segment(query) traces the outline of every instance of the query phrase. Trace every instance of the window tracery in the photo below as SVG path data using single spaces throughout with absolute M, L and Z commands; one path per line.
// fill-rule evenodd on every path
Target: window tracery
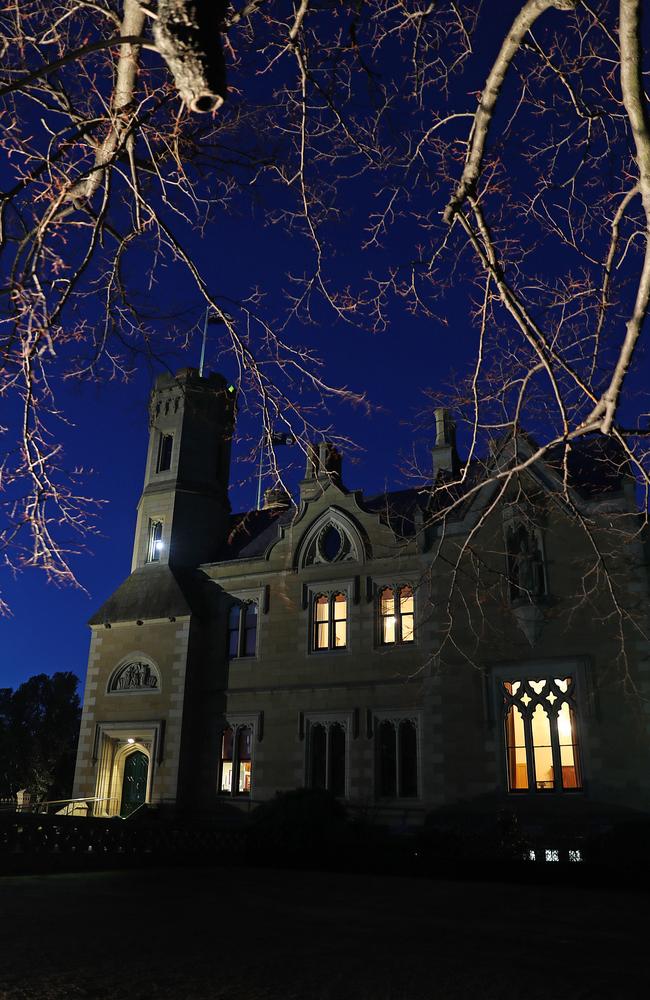
M 534 792 L 579 790 L 582 786 L 579 759 L 576 719 L 575 683 L 573 676 L 557 677 L 552 676 L 535 679 L 509 679 L 500 682 L 504 717 L 508 783 L 511 792 Z

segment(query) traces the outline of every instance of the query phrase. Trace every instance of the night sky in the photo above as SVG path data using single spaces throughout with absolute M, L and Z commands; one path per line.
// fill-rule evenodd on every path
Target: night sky
M 96 534 L 70 539 L 71 546 L 83 549 L 71 562 L 83 590 L 48 584 L 42 571 L 30 570 L 14 575 L 3 569 L 0 586 L 13 614 L 2 622 L 2 659 L 0 686 L 15 686 L 35 673 L 69 670 L 84 678 L 89 638 L 86 620 L 129 573 L 136 505 L 142 487 L 147 441 L 147 401 L 152 382 L 163 361 L 170 369 L 199 364 L 202 304 L 196 291 L 178 270 L 169 269 L 168 278 L 157 284 L 144 304 L 160 334 L 168 324 L 177 334 L 192 331 L 187 349 L 169 346 L 159 363 L 141 363 L 131 380 L 64 382 L 53 387 L 70 423 L 58 426 L 68 468 L 84 468 L 83 493 L 104 502 L 96 511 Z M 474 290 L 459 277 L 439 303 L 439 319 L 414 318 L 396 302 L 388 309 L 389 329 L 376 333 L 336 321 L 330 310 L 320 307 L 313 327 L 293 322 L 288 338 L 312 345 L 325 361 L 325 373 L 337 383 L 366 394 L 373 408 L 337 405 L 320 420 L 356 442 L 359 451 L 344 454 L 344 484 L 370 494 L 405 485 L 405 458 L 416 444 L 421 451 L 431 440 L 431 434 L 417 426 L 426 388 L 443 393 L 454 373 L 467 374 L 478 337 L 469 317 Z M 243 298 L 256 286 L 264 287 L 267 314 L 280 314 L 288 274 L 305 270 L 305 240 L 279 225 L 266 226 L 252 201 L 247 211 L 224 215 L 202 235 L 184 234 L 210 285 L 222 295 Z M 341 288 L 371 272 L 380 273 L 392 257 L 411 258 L 413 234 L 406 225 L 392 237 L 390 252 L 379 249 L 358 255 L 359 233 L 373 206 L 362 177 L 344 190 L 344 217 L 333 221 L 328 236 L 336 251 L 328 264 L 328 276 Z M 477 54 L 459 82 L 460 107 L 471 111 L 505 27 L 520 3 L 487 3 L 476 38 Z M 262 431 L 256 417 L 242 413 L 233 457 L 231 499 L 233 510 L 251 509 L 256 501 L 256 468 L 245 458 Z M 237 379 L 232 360 L 219 357 L 218 328 L 211 327 L 205 369 L 221 371 L 228 379 Z M 285 467 L 296 461 L 301 467 L 288 473 L 294 485 L 303 469 L 296 449 L 281 449 L 277 457 Z M 101 304 L 87 299 L 88 319 L 96 322 Z

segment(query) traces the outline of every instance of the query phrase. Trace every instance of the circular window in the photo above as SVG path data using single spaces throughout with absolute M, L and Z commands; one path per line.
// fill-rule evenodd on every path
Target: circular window
M 326 561 L 331 562 L 335 560 L 340 553 L 343 541 L 341 534 L 334 525 L 329 525 L 322 533 L 319 540 L 319 546 L 322 556 Z

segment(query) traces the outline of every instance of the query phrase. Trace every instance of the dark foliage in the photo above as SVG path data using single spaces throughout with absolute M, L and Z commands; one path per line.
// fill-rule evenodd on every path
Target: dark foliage
M 32 677 L 13 692 L 9 689 L 0 690 L 0 797 L 13 796 L 20 789 L 26 789 L 34 799 L 60 799 L 71 794 L 80 718 L 80 702 L 77 692 L 78 678 L 70 672 L 58 672 L 51 676 L 40 674 Z
M 252 817 L 251 838 L 257 849 L 264 854 L 268 852 L 292 853 L 332 851 L 345 840 L 348 829 L 347 814 L 345 807 L 327 791 L 315 789 L 298 789 L 287 792 L 278 792 L 274 799 L 260 805 Z

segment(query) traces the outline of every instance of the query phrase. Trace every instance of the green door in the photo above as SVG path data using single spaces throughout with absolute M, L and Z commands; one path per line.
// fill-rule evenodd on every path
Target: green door
M 136 750 L 127 756 L 125 761 L 120 814 L 123 817 L 127 817 L 137 808 L 145 802 L 148 771 L 148 758 L 142 751 Z

